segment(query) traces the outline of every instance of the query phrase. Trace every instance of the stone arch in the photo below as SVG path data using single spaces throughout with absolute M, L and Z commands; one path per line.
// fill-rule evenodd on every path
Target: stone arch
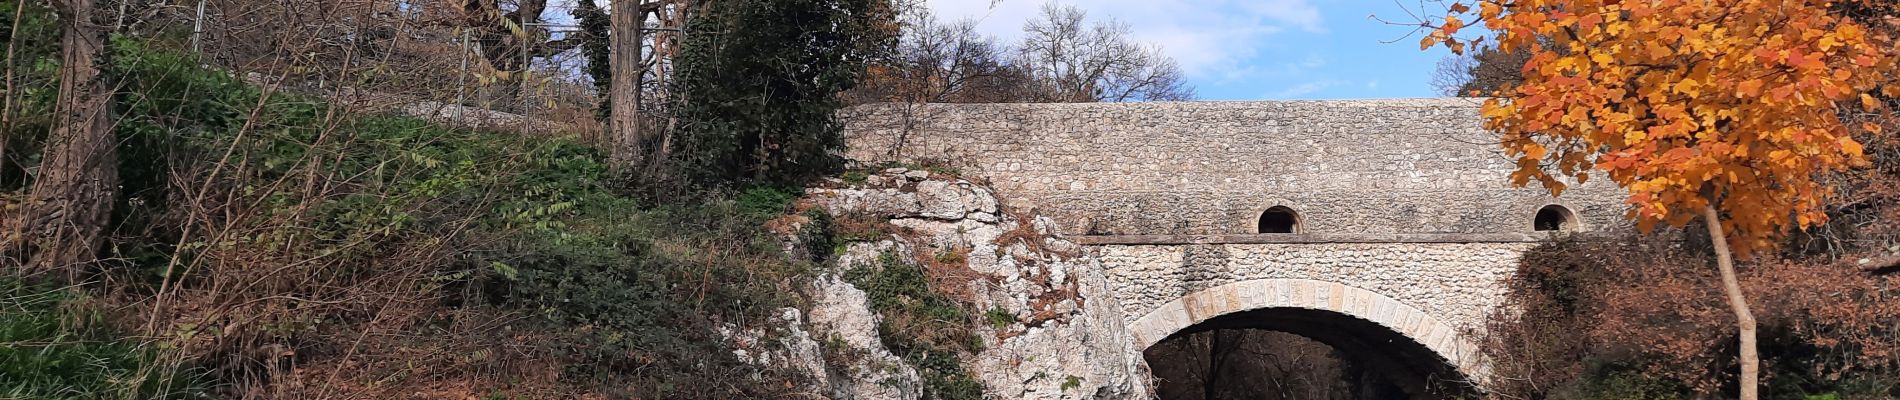
M 1424 347 L 1477 386 L 1483 387 L 1489 370 L 1474 342 L 1456 328 L 1420 309 L 1371 291 L 1338 283 L 1305 279 L 1257 279 L 1226 284 L 1193 292 L 1164 304 L 1133 321 L 1128 327 L 1138 349 L 1146 349 L 1176 334 L 1221 317 L 1255 311 L 1277 309 L 1307 310 L 1334 313 L 1370 322 L 1411 340 Z

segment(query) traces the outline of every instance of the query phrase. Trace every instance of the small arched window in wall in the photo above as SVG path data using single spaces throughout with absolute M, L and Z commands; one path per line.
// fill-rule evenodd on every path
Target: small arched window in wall
M 1301 229 L 1299 215 L 1292 209 L 1285 206 L 1274 206 L 1262 213 L 1258 221 L 1258 233 L 1300 233 Z
M 1574 231 L 1577 226 L 1576 216 L 1571 210 L 1559 205 L 1546 205 L 1538 210 L 1534 220 L 1534 229 L 1539 232 L 1550 231 Z

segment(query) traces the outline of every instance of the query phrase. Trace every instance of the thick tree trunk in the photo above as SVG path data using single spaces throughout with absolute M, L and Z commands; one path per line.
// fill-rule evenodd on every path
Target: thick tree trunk
M 111 89 L 100 81 L 99 65 L 105 42 L 95 18 L 94 0 L 56 0 L 56 5 L 63 25 L 62 58 L 58 98 L 55 108 L 56 126 L 48 137 L 38 178 L 34 183 L 21 233 L 16 243 L 25 246 L 29 273 L 62 272 L 69 279 L 76 279 L 84 265 L 94 261 L 101 246 L 117 189 L 116 150 L 109 113 Z
M 1712 204 L 1704 207 L 1703 216 L 1715 250 L 1724 293 L 1737 319 L 1738 334 L 1740 338 L 1740 400 L 1754 400 L 1758 399 L 1759 377 L 1759 357 L 1757 353 L 1756 334 L 1756 323 L 1741 287 L 1733 263 L 1733 259 L 1716 208 Z
M 641 101 L 640 81 L 645 73 L 641 52 L 643 41 L 641 37 L 645 14 L 640 0 L 613 0 L 611 11 L 611 60 L 612 80 L 610 88 L 612 95 L 609 123 L 610 135 L 613 145 L 611 155 L 614 166 L 623 170 L 633 170 L 644 162 L 642 145 L 643 135 L 640 117 L 638 112 Z

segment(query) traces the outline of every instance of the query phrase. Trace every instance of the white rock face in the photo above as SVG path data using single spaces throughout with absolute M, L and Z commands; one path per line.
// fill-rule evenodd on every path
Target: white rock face
M 853 350 L 854 364 L 843 366 L 825 366 L 824 374 L 812 374 L 821 379 L 836 399 L 920 399 L 923 392 L 923 382 L 916 370 L 905 363 L 883 346 L 878 336 L 877 325 L 880 317 L 871 310 L 871 304 L 864 292 L 841 280 L 835 275 L 827 274 L 812 283 L 809 289 L 813 302 L 809 326 L 826 340 L 832 340 Z
M 892 234 L 875 242 L 850 243 L 805 289 L 812 302 L 805 321 L 798 321 L 796 309 L 788 311 L 787 363 L 814 376 L 820 391 L 838 399 L 922 399 L 925 385 L 916 369 L 892 353 L 879 338 L 877 328 L 883 316 L 877 314 L 865 293 L 841 277 L 853 269 L 873 266 L 882 254 L 963 255 L 918 263 L 926 268 L 966 268 L 976 276 L 968 281 L 970 330 L 983 341 L 983 351 L 961 357 L 967 373 L 985 385 L 985 397 L 1007 399 L 1146 398 L 1150 391 L 1145 365 L 1124 325 L 1125 317 L 1098 262 L 1075 244 L 1057 237 L 1052 219 L 1018 216 L 1001 209 L 992 190 L 968 181 L 933 176 L 929 172 L 894 168 L 866 178 L 863 182 L 809 190 L 803 204 L 839 219 L 851 218 L 880 220 Z M 826 352 L 847 356 L 830 357 L 803 350 L 813 341 L 833 347 Z M 1011 316 L 1007 324 L 991 320 L 991 314 Z M 797 232 L 800 224 L 794 224 L 787 232 Z

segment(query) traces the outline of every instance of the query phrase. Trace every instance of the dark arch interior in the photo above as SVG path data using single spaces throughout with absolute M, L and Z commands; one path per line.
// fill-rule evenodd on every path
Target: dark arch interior
M 1536 231 L 1556 231 L 1565 230 L 1571 225 L 1570 214 L 1565 208 L 1557 205 L 1549 205 L 1540 209 L 1536 214 L 1534 224 Z
M 1292 209 L 1284 206 L 1275 206 L 1263 212 L 1258 221 L 1258 233 L 1297 233 L 1299 228 L 1298 216 Z
M 1373 322 L 1330 311 L 1290 308 L 1270 308 L 1226 315 L 1192 326 L 1143 351 L 1156 379 L 1159 399 L 1206 400 L 1237 398 L 1370 399 L 1440 399 L 1473 398 L 1478 393 L 1456 369 L 1425 346 Z

